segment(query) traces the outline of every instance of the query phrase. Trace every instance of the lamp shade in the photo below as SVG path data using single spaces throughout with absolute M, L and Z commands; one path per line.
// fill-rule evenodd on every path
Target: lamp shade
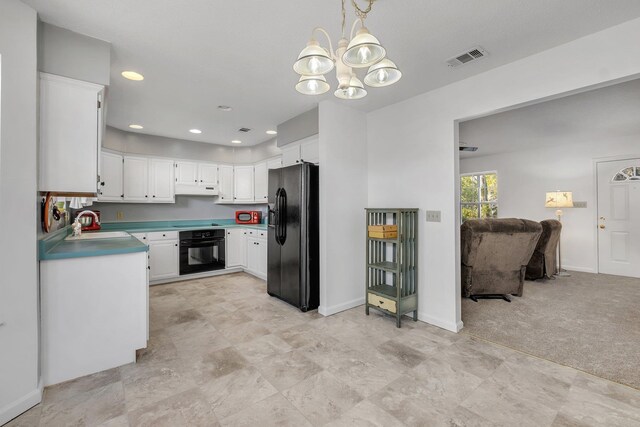
M 335 96 L 341 99 L 360 99 L 366 96 L 367 92 L 364 87 L 361 81 L 354 75 L 351 78 L 348 86 L 340 87 L 334 92 Z
M 546 193 L 545 208 L 570 208 L 574 207 L 573 202 L 572 192 L 568 191 L 561 191 L 556 191 Z
M 386 54 L 385 48 L 381 46 L 377 38 L 370 34 L 366 27 L 362 27 L 358 31 L 355 37 L 350 42 L 342 58 L 343 61 L 347 66 L 355 68 L 361 68 L 368 67 L 383 59 Z
M 308 95 L 319 95 L 324 93 L 328 91 L 330 87 L 323 75 L 308 75 L 310 76 L 302 75 L 299 80 L 295 87 L 297 91 L 303 94 Z
M 390 85 L 400 80 L 402 74 L 391 60 L 386 58 L 370 67 L 363 81 L 369 86 L 374 87 L 381 87 Z
M 325 74 L 333 69 L 334 63 L 329 54 L 325 49 L 320 46 L 316 40 L 313 39 L 308 42 L 306 47 L 302 50 L 293 66 L 295 72 L 301 75 L 320 75 Z

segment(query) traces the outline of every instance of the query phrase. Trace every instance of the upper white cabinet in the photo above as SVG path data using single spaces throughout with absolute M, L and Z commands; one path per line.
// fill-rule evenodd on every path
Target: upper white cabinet
M 125 155 L 124 158 L 124 182 L 123 189 L 125 201 L 134 202 L 147 202 L 149 197 L 149 174 L 148 159 L 144 157 L 131 156 Z
M 282 167 L 291 166 L 300 163 L 300 145 L 295 143 L 286 146 L 282 148 Z
M 290 166 L 304 162 L 308 162 L 318 164 L 319 162 L 319 140 L 317 135 L 316 135 L 300 141 L 291 143 L 282 148 L 282 166 L 285 167 Z
M 222 203 L 233 203 L 234 191 L 234 167 L 230 165 L 219 165 L 218 169 L 219 185 L 218 201 Z
M 255 164 L 254 169 L 254 198 L 255 202 L 262 203 L 266 203 L 268 200 L 268 167 L 266 162 L 263 162 Z
M 197 185 L 198 181 L 198 163 L 194 162 L 182 161 L 178 161 L 175 163 L 176 175 L 176 186 L 181 185 L 192 186 Z
M 175 164 L 176 173 L 175 186 L 175 194 L 180 195 L 218 195 L 218 165 L 210 163 L 199 163 L 179 160 Z
M 100 173 L 100 178 L 101 180 L 98 192 L 98 201 L 117 201 L 119 202 L 123 200 L 123 155 L 103 151 L 101 154 Z
M 247 166 L 234 166 L 234 202 L 254 202 L 254 165 L 249 165 Z
M 39 184 L 38 189 L 42 191 L 92 193 L 98 193 L 99 151 L 101 145 L 103 86 L 49 74 L 40 73 L 40 135 Z
M 174 164 L 173 160 L 163 159 L 149 159 L 149 186 L 150 202 L 161 202 L 172 203 L 175 201 L 174 196 Z
M 270 169 L 278 169 L 282 167 L 282 157 L 278 157 L 272 158 L 267 160 L 267 168 Z

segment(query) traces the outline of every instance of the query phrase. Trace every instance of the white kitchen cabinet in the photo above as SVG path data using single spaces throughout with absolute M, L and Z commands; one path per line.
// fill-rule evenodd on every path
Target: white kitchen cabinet
M 234 203 L 250 202 L 254 201 L 254 165 L 249 165 L 247 166 L 234 166 Z
M 249 272 L 261 278 L 266 279 L 267 271 L 267 244 L 266 239 L 255 237 L 249 237 L 247 240 L 247 262 L 246 267 Z
M 40 73 L 40 127 L 39 180 L 38 191 L 90 193 L 96 194 L 98 190 L 99 160 L 99 152 L 101 144 L 103 111 L 102 106 L 104 90 L 103 86 L 45 73 Z
M 216 164 L 200 163 L 198 166 L 199 185 L 207 187 L 217 187 L 218 183 L 218 167 Z
M 282 148 L 282 167 L 292 166 L 300 163 L 300 144 L 296 143 L 292 143 Z
M 226 246 L 226 268 L 237 267 L 246 267 L 247 249 L 247 232 L 245 229 L 237 228 L 227 229 L 225 242 Z
M 268 167 L 266 162 L 262 162 L 255 164 L 254 169 L 254 199 L 256 203 L 268 203 Z
M 98 201 L 117 201 L 119 202 L 123 200 L 123 155 L 102 151 L 101 153 L 100 180 L 101 180 L 98 193 Z
M 124 158 L 124 170 L 123 179 L 124 183 L 123 187 L 124 191 L 124 200 L 130 202 L 147 202 L 149 199 L 149 174 L 148 159 L 144 157 L 131 156 L 125 155 Z
M 194 186 L 198 184 L 198 163 L 194 162 L 182 161 L 176 161 L 175 165 L 176 165 L 175 179 L 176 185 L 183 185 Z
M 267 160 L 267 167 L 269 170 L 274 169 L 278 169 L 282 167 L 282 157 L 278 156 L 278 157 L 271 158 Z
M 148 242 L 149 246 L 149 280 L 151 281 L 176 277 L 179 275 L 179 251 L 178 240 L 151 240 Z
M 218 168 L 219 185 L 218 202 L 225 203 L 233 203 L 234 185 L 234 167 L 230 165 L 219 165 Z
M 149 159 L 149 201 L 152 202 L 159 203 L 163 202 L 172 203 L 175 201 L 174 194 L 174 164 L 173 160 L 165 159 Z
M 317 164 L 319 163 L 319 139 L 317 137 L 310 139 L 306 140 L 300 144 L 300 160 L 306 162 Z

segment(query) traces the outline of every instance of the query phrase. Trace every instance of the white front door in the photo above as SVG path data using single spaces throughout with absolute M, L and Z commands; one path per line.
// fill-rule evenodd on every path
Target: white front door
M 599 271 L 601 273 L 633 277 L 640 277 L 640 158 L 623 160 L 601 162 L 597 163 L 598 201 L 598 249 Z

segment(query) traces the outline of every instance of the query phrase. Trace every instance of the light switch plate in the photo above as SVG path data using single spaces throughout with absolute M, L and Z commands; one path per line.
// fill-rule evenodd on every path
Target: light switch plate
M 587 208 L 587 202 L 585 201 L 574 201 L 573 203 L 573 207 L 576 208 Z
M 427 210 L 426 213 L 426 221 L 429 222 L 441 222 L 441 211 L 431 211 Z

